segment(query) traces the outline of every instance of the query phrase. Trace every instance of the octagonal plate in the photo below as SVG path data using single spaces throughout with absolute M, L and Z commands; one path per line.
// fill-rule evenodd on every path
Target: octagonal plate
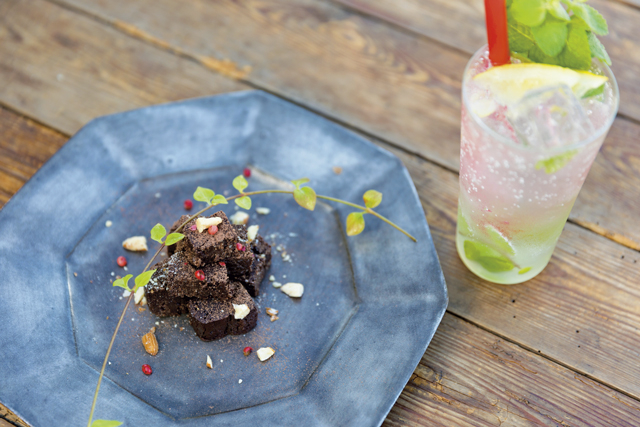
M 375 218 L 368 218 L 364 233 L 348 239 L 342 230 L 349 207 L 319 203 L 314 213 L 301 209 L 286 195 L 254 196 L 254 205 L 272 209 L 267 217 L 251 213 L 251 222 L 261 226 L 261 234 L 290 253 L 293 262 L 284 262 L 276 250 L 271 272 L 281 281 L 298 281 L 306 284 L 304 297 L 295 302 L 264 281 L 258 303 L 261 313 L 257 327 L 248 334 L 205 343 L 196 338 L 185 317 L 158 319 L 131 306 L 115 345 L 98 400 L 96 418 L 124 420 L 125 425 L 261 425 L 267 420 L 274 425 L 379 425 L 399 395 L 429 343 L 443 315 L 447 302 L 446 288 L 423 211 L 407 171 L 396 157 L 321 117 L 262 92 L 250 91 L 156 106 L 96 119 L 79 131 L 0 212 L 0 294 L 3 300 L 2 321 L 0 355 L 0 402 L 32 425 L 81 425 L 86 421 L 102 358 L 124 301 L 109 282 L 125 272 L 114 264 L 123 238 L 146 233 L 156 221 L 168 226 L 184 211 L 180 204 L 200 185 L 231 193 L 230 182 L 247 165 L 254 169 L 249 189 L 288 188 L 287 181 L 308 175 L 316 192 L 358 202 L 365 190 L 376 188 L 385 195 L 378 211 L 407 229 L 419 240 L 415 243 Z M 141 351 L 140 336 L 157 323 L 160 352 L 154 358 Z M 276 355 L 265 363 L 241 354 L 245 345 L 275 347 Z M 130 273 L 138 272 L 152 255 L 128 254 Z M 281 310 L 280 320 L 271 323 L 263 311 L 268 305 Z M 139 369 L 144 362 L 153 365 L 155 374 L 146 378 Z M 205 369 L 206 354 L 214 360 L 214 369 Z M 343 173 L 336 176 L 331 167 L 341 166 Z M 233 214 L 234 206 L 225 206 L 226 213 Z

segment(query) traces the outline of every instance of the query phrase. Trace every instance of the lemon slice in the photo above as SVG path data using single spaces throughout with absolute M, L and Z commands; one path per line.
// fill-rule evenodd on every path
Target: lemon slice
M 510 64 L 494 67 L 477 75 L 472 79 L 479 85 L 489 90 L 497 103 L 508 107 L 513 105 L 525 96 L 529 91 L 543 87 L 563 84 L 571 88 L 576 97 L 580 98 L 590 90 L 599 87 L 609 79 L 605 76 L 598 75 L 584 71 L 578 71 L 563 67 L 554 65 L 531 63 L 525 64 Z M 486 116 L 489 110 L 484 105 L 477 110 L 474 106 L 474 111 L 482 117 Z

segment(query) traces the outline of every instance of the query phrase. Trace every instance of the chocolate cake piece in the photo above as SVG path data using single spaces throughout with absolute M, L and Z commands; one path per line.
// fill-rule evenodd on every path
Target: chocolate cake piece
M 169 262 L 169 259 L 166 259 L 152 267 L 155 271 L 146 287 L 145 295 L 150 311 L 157 316 L 161 317 L 182 315 L 188 313 L 188 298 L 172 296 L 168 291 L 168 287 L 170 284 L 167 279 L 166 266 Z
M 258 317 L 258 310 L 253 300 L 241 284 L 236 282 L 232 282 L 231 286 L 235 296 L 231 299 L 226 301 L 221 301 L 214 299 L 202 300 L 191 300 L 189 303 L 189 317 L 190 323 L 199 338 L 205 341 L 210 341 L 219 339 L 229 334 L 236 335 L 247 333 L 256 326 Z M 236 319 L 233 304 L 239 305 L 246 304 L 250 311 L 243 319 Z
M 233 295 L 228 278 L 226 268 L 216 263 L 204 266 L 202 270 L 206 280 L 199 280 L 196 275 L 196 269 L 188 262 L 187 258 L 183 252 L 177 252 L 169 258 L 163 267 L 164 273 L 167 277 L 167 284 L 166 288 L 169 294 L 175 297 L 204 298 L 216 298 L 222 300 L 230 299 Z
M 178 228 L 181 225 L 191 216 L 187 215 L 182 215 L 171 227 L 168 234 L 175 233 Z M 167 246 L 167 253 L 169 257 L 173 255 L 175 253 L 178 243 L 169 246 Z M 182 229 L 181 232 L 183 231 Z
M 271 247 L 259 234 L 254 240 L 250 242 L 249 247 L 253 256 L 253 260 L 249 269 L 243 268 L 244 266 L 239 265 L 235 262 L 231 262 L 227 264 L 228 269 L 231 280 L 240 281 L 252 297 L 259 296 L 259 289 L 260 285 L 271 265 Z M 247 240 L 247 230 L 245 225 L 235 225 L 240 240 Z
M 191 229 L 191 226 L 195 224 L 195 219 L 185 226 L 182 232 L 185 236 L 177 245 L 176 251 L 183 251 L 193 266 L 197 267 L 201 267 L 205 264 L 229 260 L 242 257 L 241 251 L 237 249 L 238 237 L 235 227 L 231 224 L 223 211 L 218 211 L 207 218 L 218 217 L 222 219 L 222 223 L 218 225 L 218 232 L 211 236 L 206 230 L 201 232 Z M 250 267 L 250 262 L 246 267 Z

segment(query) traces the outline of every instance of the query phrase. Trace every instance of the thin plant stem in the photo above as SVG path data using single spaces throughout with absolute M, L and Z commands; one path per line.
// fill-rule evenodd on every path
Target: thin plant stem
M 400 227 L 383 216 L 369 208 L 348 202 L 338 199 L 326 196 L 317 195 L 317 198 L 328 200 L 343 204 L 362 210 L 375 216 L 393 227 L 404 234 L 412 240 L 412 241 L 417 242 L 417 239 Z
M 110 341 L 102 366 L 93 399 L 87 427 L 91 427 L 93 417 L 101 384 L 111 351 L 120 327 L 130 303 L 134 296 L 134 292 L 132 292 L 127 299 L 126 303 Z M 388 219 L 369 208 L 338 199 L 326 196 L 317 195 L 316 197 L 322 199 L 339 203 L 356 208 L 373 215 L 377 217 L 398 230 L 415 242 L 417 241 L 414 237 Z M 293 194 L 293 191 L 279 190 L 263 190 L 257 191 L 242 193 L 226 198 L 227 202 L 241 197 L 272 193 L 289 194 Z M 184 227 L 188 223 L 211 208 L 220 204 L 210 204 L 191 216 L 174 231 L 179 233 Z M 163 242 L 160 247 L 146 265 L 141 274 L 147 271 L 154 260 L 165 247 Z

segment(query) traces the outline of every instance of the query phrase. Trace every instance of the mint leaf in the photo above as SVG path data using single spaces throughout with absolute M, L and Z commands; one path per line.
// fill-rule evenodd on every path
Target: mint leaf
M 611 65 L 611 60 L 604 46 L 596 36 L 593 32 L 588 32 L 588 38 L 591 55 L 596 58 L 600 60 L 607 65 Z
M 123 423 L 118 421 L 112 420 L 94 420 L 91 425 L 91 427 L 118 427 L 122 425 Z
M 156 241 L 162 244 L 162 240 L 166 234 L 166 230 L 164 226 L 158 223 L 152 228 L 150 233 L 151 235 L 151 239 Z
M 131 291 L 131 290 L 128 285 L 128 281 L 133 277 L 130 273 L 124 277 L 119 279 L 117 279 L 113 282 L 113 286 L 115 286 L 120 287 L 129 291 Z
M 135 278 L 135 285 L 133 289 L 134 292 L 148 283 L 151 277 L 156 270 L 149 270 L 143 273 L 142 273 Z
M 300 188 L 301 185 L 306 183 L 310 181 L 308 178 L 302 178 L 300 179 L 291 181 L 295 186 L 296 188 Z
M 294 198 L 297 203 L 302 207 L 309 210 L 313 211 L 315 209 L 316 201 L 317 196 L 315 192 L 312 188 L 308 187 L 301 188 L 296 188 L 293 193 Z
M 564 48 L 568 33 L 567 23 L 553 18 L 547 18 L 542 25 L 536 27 L 532 27 L 531 30 L 533 37 L 538 46 L 545 54 L 553 57 L 559 54 Z
M 504 253 L 511 255 L 515 255 L 515 251 L 510 243 L 494 226 L 490 225 L 486 225 L 485 230 L 490 239 L 493 246 Z
M 523 25 L 514 20 L 509 13 L 508 20 L 508 34 L 510 49 L 515 52 L 526 53 L 535 45 L 535 41 L 529 27 Z
M 544 168 L 546 174 L 552 174 L 556 172 L 566 165 L 579 151 L 575 149 L 566 152 L 546 159 L 540 160 L 536 163 L 535 168 L 538 170 Z
M 553 0 L 548 3 L 547 7 L 550 14 L 556 18 L 561 20 L 568 21 L 570 20 L 570 16 L 559 0 Z
M 527 26 L 532 27 L 540 25 L 545 19 L 547 11 L 547 8 L 544 0 L 513 0 L 509 11 L 513 14 L 513 18 L 520 23 Z
M 520 270 L 519 270 L 518 274 L 521 275 L 526 273 L 532 269 L 532 267 L 526 267 L 524 268 Z
M 348 236 L 352 236 L 360 234 L 364 230 L 365 226 L 365 222 L 364 220 L 363 213 L 359 212 L 353 212 L 348 215 L 346 222 L 346 231 Z
M 242 193 L 244 189 L 248 187 L 248 183 L 247 181 L 243 175 L 240 175 L 235 178 L 234 179 L 232 183 L 233 187 L 241 193 Z
M 246 196 L 244 196 L 237 199 L 235 199 L 235 203 L 242 208 L 248 210 L 251 208 L 252 203 L 250 197 Z
M 580 23 L 574 24 L 575 17 L 572 17 L 572 23 L 569 27 L 569 33 L 567 39 L 565 48 L 558 57 L 560 65 L 571 68 L 581 70 L 587 70 L 591 68 L 591 54 L 588 36 L 586 31 L 580 27 Z
M 222 195 L 215 195 L 211 200 L 211 204 L 215 205 L 222 204 L 228 204 L 227 198 Z
M 604 92 L 605 84 L 603 84 L 598 87 L 593 89 L 588 90 L 582 97 L 583 99 L 602 94 Z
M 582 19 L 595 34 L 600 35 L 608 35 L 608 26 L 603 16 L 594 8 L 584 3 L 571 3 L 569 6 L 570 10 L 573 11 L 574 15 Z
M 213 190 L 206 188 L 201 187 L 197 187 L 197 188 L 193 195 L 194 200 L 207 203 L 210 203 L 210 201 L 214 196 L 215 194 Z
M 470 260 L 478 262 L 484 269 L 490 272 L 495 273 L 509 271 L 514 268 L 514 264 L 507 258 L 488 246 L 482 243 L 465 240 L 464 245 L 465 257 Z
M 365 206 L 369 208 L 374 208 L 378 206 L 381 202 L 382 200 L 382 193 L 379 192 L 375 190 L 369 190 L 363 195 L 363 199 L 365 203 Z
M 167 236 L 166 242 L 165 240 L 165 245 L 168 246 L 172 245 L 183 239 L 185 237 L 184 234 L 178 233 L 172 233 Z

